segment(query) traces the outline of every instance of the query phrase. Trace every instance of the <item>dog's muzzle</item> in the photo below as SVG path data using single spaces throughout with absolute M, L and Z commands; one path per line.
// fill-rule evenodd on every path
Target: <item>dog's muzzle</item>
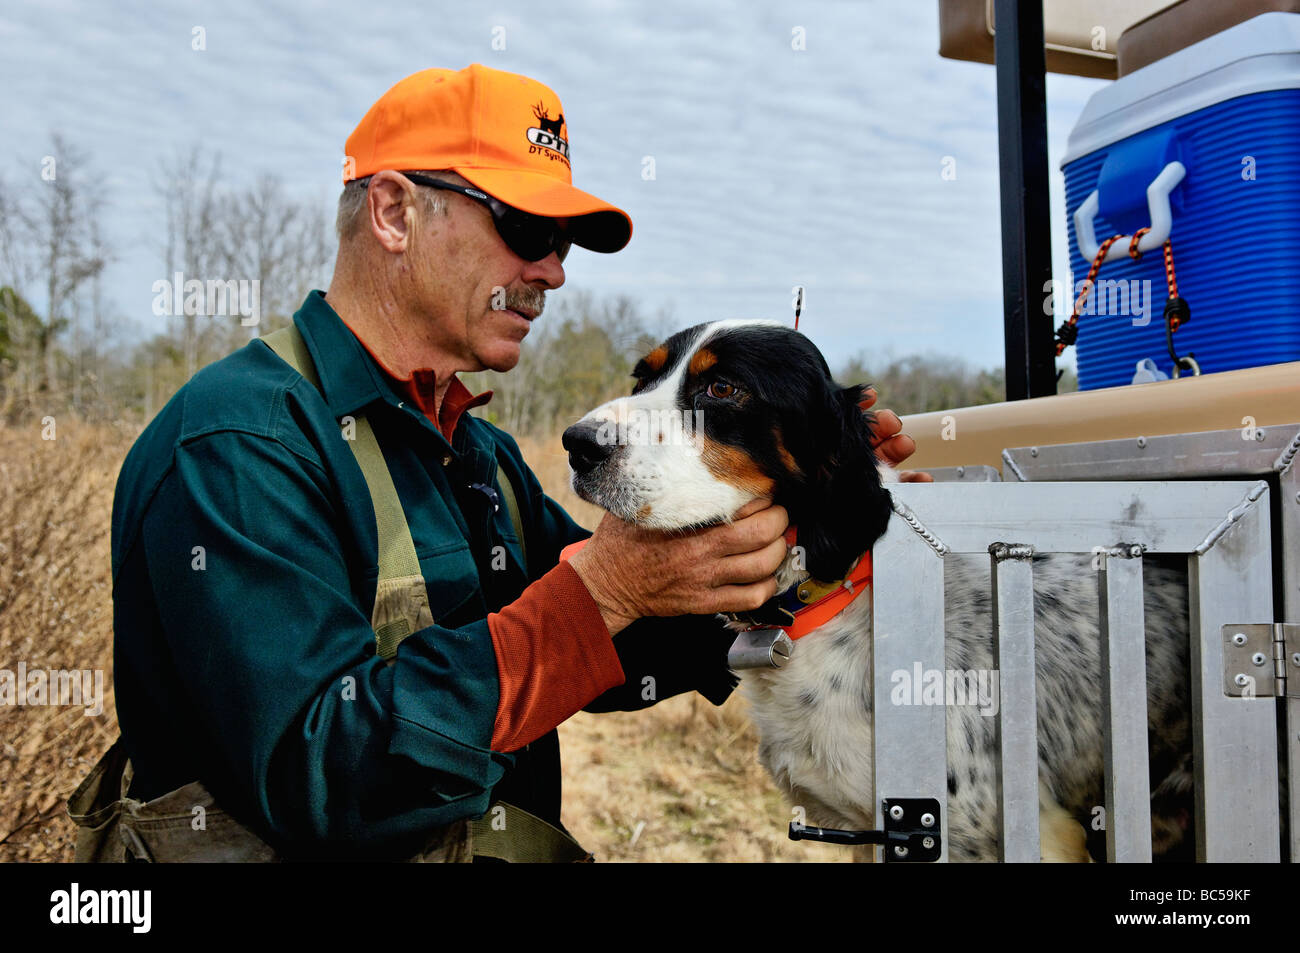
M 569 454 L 570 467 L 578 475 L 586 475 L 606 461 L 612 454 L 616 445 L 602 441 L 600 437 L 601 429 L 598 423 L 587 421 L 582 421 L 564 430 L 561 443 Z

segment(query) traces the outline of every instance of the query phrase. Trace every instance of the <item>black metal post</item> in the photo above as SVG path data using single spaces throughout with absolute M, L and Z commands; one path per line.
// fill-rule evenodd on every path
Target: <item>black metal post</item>
M 1044 312 L 1044 303 L 1049 298 L 1052 276 L 1045 91 L 1045 57 L 1042 0 L 995 0 L 995 48 L 997 87 L 1005 344 L 1006 393 L 1007 401 L 1056 394 L 1055 348 L 1052 316 Z

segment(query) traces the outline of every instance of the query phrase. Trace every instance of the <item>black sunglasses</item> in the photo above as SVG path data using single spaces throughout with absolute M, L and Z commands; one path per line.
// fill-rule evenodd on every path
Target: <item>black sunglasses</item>
M 555 219 L 524 212 L 508 205 L 477 189 L 456 185 L 411 172 L 402 172 L 413 183 L 439 189 L 460 193 L 486 206 L 490 213 L 497 231 L 507 246 L 522 259 L 534 262 L 542 260 L 554 251 L 562 263 L 571 247 L 571 241 L 566 231 Z

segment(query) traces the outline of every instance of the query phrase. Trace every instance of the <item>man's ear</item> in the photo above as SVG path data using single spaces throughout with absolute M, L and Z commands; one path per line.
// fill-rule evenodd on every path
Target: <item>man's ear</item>
M 892 498 L 881 484 L 875 455 L 870 444 L 871 413 L 864 413 L 859 406 L 863 392 L 860 386 L 840 389 L 832 383 L 825 396 L 822 420 L 813 424 L 817 435 L 814 453 L 818 461 L 792 520 L 798 526 L 798 541 L 805 549 L 806 567 L 815 579 L 832 580 L 842 577 L 855 559 L 871 548 L 886 529 L 892 512 Z
M 394 254 L 404 253 L 409 245 L 414 209 L 414 186 L 409 180 L 390 170 L 383 170 L 372 175 L 367 192 L 367 223 L 374 238 L 385 251 Z

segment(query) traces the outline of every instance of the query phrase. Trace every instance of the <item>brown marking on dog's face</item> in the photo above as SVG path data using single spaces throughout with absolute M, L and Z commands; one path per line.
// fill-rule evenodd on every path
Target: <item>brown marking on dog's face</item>
M 707 439 L 702 440 L 701 459 L 712 476 L 719 481 L 729 484 L 756 497 L 772 496 L 775 487 L 775 481 L 763 473 L 754 459 L 739 448 Z
M 649 518 L 653 509 L 650 504 L 640 506 L 635 514 L 634 520 L 641 523 Z
M 660 345 L 646 355 L 643 359 L 648 367 L 655 373 L 661 371 L 668 357 L 668 350 L 664 345 Z
M 688 371 L 691 376 L 697 376 L 716 364 L 718 360 L 717 355 L 707 347 L 703 347 L 694 354 L 689 364 Z
M 783 438 L 779 427 L 774 426 L 773 431 L 777 452 L 782 463 L 790 474 L 799 476 L 802 472 L 793 456 L 784 445 Z

